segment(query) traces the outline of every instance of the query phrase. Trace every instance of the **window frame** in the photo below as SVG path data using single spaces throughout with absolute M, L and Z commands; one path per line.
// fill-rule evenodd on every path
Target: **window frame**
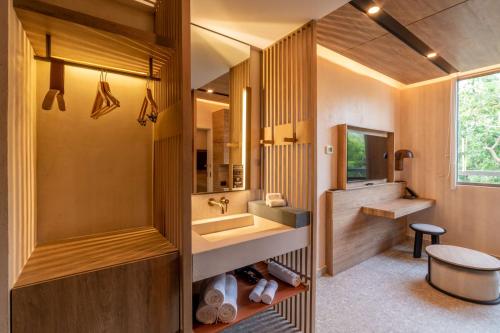
M 459 170 L 458 166 L 459 160 L 459 133 L 460 129 L 459 114 L 459 82 L 463 80 L 467 80 L 490 75 L 499 74 L 500 72 L 500 68 L 496 68 L 491 70 L 475 73 L 468 75 L 463 75 L 456 78 L 453 91 L 454 95 L 452 99 L 453 106 L 452 111 L 453 112 L 452 119 L 452 125 L 454 129 L 453 158 L 454 163 L 452 167 L 453 169 L 453 183 L 452 187 L 457 186 L 463 187 L 464 186 L 496 187 L 496 188 L 500 187 L 500 184 L 467 182 L 459 181 Z

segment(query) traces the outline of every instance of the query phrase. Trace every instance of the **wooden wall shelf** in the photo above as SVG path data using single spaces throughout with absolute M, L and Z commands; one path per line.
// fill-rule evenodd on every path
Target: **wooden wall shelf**
M 278 282 L 278 290 L 272 303 L 269 305 L 262 303 L 254 303 L 249 300 L 249 295 L 255 286 L 248 283 L 238 278 L 238 297 L 237 301 L 238 305 L 238 312 L 236 320 L 233 322 L 228 324 L 220 323 L 209 325 L 205 325 L 195 321 L 193 325 L 193 332 L 198 333 L 212 333 L 219 332 L 242 321 L 266 310 L 283 301 L 301 293 L 307 291 L 308 287 L 302 284 L 295 288 L 269 275 L 266 263 L 261 262 L 256 265 L 257 270 L 261 272 L 266 280 L 272 279 Z
M 393 200 L 369 205 L 362 206 L 362 210 L 364 214 L 380 217 L 392 219 L 397 219 L 408 215 L 431 207 L 435 204 L 435 200 L 431 199 L 406 199 L 401 198 Z
M 141 30 L 43 2 L 35 0 L 14 0 L 14 7 L 37 57 L 46 57 L 46 34 L 50 34 L 52 38 L 52 57 L 77 63 L 112 69 L 119 69 L 135 73 L 149 74 L 149 59 L 154 58 L 153 74 L 157 75 L 161 67 L 173 56 L 174 46 L 170 40 L 150 32 Z
M 137 261 L 148 258 L 174 253 L 178 250 L 170 243 L 153 227 L 142 227 L 106 233 L 102 233 L 90 236 L 78 237 L 39 246 L 35 249 L 22 271 L 15 285 L 16 288 L 91 271 L 95 271 L 104 268 Z

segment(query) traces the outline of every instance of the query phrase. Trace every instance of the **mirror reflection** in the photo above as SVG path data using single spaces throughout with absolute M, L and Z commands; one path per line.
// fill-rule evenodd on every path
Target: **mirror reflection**
M 194 134 L 193 151 L 194 155 L 193 180 L 193 193 L 221 192 L 247 189 L 247 166 L 248 146 L 247 141 L 248 123 L 250 108 L 249 67 L 250 47 L 245 44 L 195 25 L 191 25 L 191 78 L 193 93 Z

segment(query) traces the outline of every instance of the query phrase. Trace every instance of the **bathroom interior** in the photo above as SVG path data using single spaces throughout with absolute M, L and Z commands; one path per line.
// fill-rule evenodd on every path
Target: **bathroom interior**
M 154 0 L 6 0 L 0 6 L 0 114 L 0 332 L 277 332 L 388 332 L 444 330 L 496 332 L 500 326 L 500 249 L 497 239 L 500 222 L 500 47 L 494 33 L 500 30 L 500 3 L 493 1 L 317 0 L 309 7 L 304 1 Z M 477 96 L 475 104 L 463 106 L 467 91 Z M 460 126 L 467 120 L 477 127 L 466 133 Z M 473 165 L 480 153 L 485 163 Z M 474 137 L 487 147 L 467 141 Z M 470 108 L 474 117 L 462 117 Z

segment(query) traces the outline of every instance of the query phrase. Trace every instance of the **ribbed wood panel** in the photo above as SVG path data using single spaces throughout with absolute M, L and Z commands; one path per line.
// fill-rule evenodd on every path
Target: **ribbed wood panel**
M 309 23 L 263 51 L 262 83 L 263 87 L 263 97 L 262 140 L 274 143 L 262 145 L 262 186 L 265 193 L 282 192 L 292 207 L 314 210 L 314 139 L 313 134 L 316 109 L 316 46 L 315 23 Z M 310 246 L 275 258 L 279 262 L 302 275 L 305 282 L 310 286 L 310 290 L 278 305 L 276 310 L 302 332 L 313 332 L 314 328 L 313 318 L 315 278 L 313 248 L 314 222 L 313 220 Z
M 170 163 L 173 161 L 178 161 L 180 157 L 180 148 L 181 138 L 179 134 L 174 136 L 155 141 L 154 148 L 154 154 L 155 158 L 154 167 L 154 225 L 168 240 L 178 248 L 181 244 L 182 240 L 182 232 L 180 226 L 182 222 L 181 212 L 179 208 L 181 199 L 179 195 L 182 184 L 179 176 L 181 172 L 179 163 Z
M 9 34 L 9 79 L 8 120 L 8 177 L 9 243 L 9 286 L 13 285 L 34 248 L 36 243 L 36 167 L 36 81 L 36 68 L 33 58 L 33 50 L 21 26 L 14 13 L 12 11 Z
M 230 124 L 230 142 L 238 145 L 238 147 L 232 148 L 230 151 L 230 163 L 237 164 L 242 164 L 242 149 L 243 145 L 242 140 L 242 125 L 243 103 L 243 93 L 246 88 L 250 86 L 250 61 L 246 60 L 230 69 L 230 119 L 231 117 Z
M 154 130 L 154 195 L 153 199 L 154 213 L 154 226 L 171 242 L 179 249 L 181 258 L 180 282 L 181 288 L 181 296 L 180 331 L 191 332 L 192 324 L 191 287 L 192 289 L 191 222 L 192 158 L 193 124 L 191 103 L 190 78 L 190 14 L 189 1 L 181 0 L 165 0 L 157 2 L 155 17 L 155 31 L 158 35 L 169 38 L 175 44 L 175 52 L 170 62 L 160 69 L 161 81 L 154 85 L 155 97 L 160 109 L 160 114 Z
M 161 110 L 166 109 L 180 100 L 181 96 L 181 79 L 182 73 L 181 54 L 179 50 L 181 46 L 181 38 L 182 31 L 181 26 L 182 22 L 181 7 L 181 0 L 168 0 L 164 1 L 160 1 L 156 7 L 155 18 L 155 32 L 159 35 L 171 39 L 175 46 L 175 52 L 168 63 L 160 69 L 161 82 L 155 85 L 155 94 L 156 100 Z

